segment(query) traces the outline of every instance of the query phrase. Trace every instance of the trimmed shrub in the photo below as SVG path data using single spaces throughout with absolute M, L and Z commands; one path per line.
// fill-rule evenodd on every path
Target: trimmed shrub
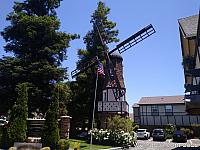
M 59 129 L 58 125 L 59 107 L 59 85 L 56 85 L 54 90 L 53 93 L 50 105 L 48 111 L 47 111 L 43 128 L 41 141 L 42 141 L 43 146 L 47 146 L 51 148 L 52 149 L 56 149 L 58 142 L 60 139 Z
M 166 139 L 171 139 L 173 136 L 174 131 L 176 130 L 176 126 L 172 124 L 167 124 L 164 128 L 166 135 Z
M 180 131 L 181 129 L 184 133 L 185 135 L 186 133 L 187 138 L 193 138 L 194 133 L 193 130 L 192 130 L 188 128 L 181 128 Z
M 69 141 L 65 139 L 60 139 L 58 142 L 58 150 L 65 150 L 69 149 Z
M 27 134 L 27 127 L 28 109 L 28 104 L 27 106 L 28 98 L 28 83 L 21 83 L 23 84 L 18 84 L 16 88 L 17 94 L 18 92 L 18 97 L 15 104 L 14 105 L 11 111 L 9 123 L 8 133 L 11 144 L 12 144 L 15 142 L 25 142 L 27 137 L 26 132 Z
M 195 137 L 199 137 L 200 139 L 200 124 L 192 124 L 192 128 L 194 132 L 194 135 Z

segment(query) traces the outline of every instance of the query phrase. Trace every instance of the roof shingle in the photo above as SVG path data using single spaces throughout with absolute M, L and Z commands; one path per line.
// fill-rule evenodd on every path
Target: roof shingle
M 178 19 L 179 24 L 182 32 L 183 34 L 186 38 L 191 37 L 195 37 L 197 33 L 198 19 L 198 15 L 193 15 L 195 16 L 191 16 L 184 18 Z
M 141 104 L 145 105 L 158 104 L 184 104 L 184 96 L 158 96 L 154 97 L 142 97 L 139 102 L 138 105 L 143 105 Z

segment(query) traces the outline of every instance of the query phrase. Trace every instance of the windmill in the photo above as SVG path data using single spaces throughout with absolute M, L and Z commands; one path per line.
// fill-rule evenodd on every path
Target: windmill
M 98 24 L 94 23 L 99 35 L 99 37 L 101 41 L 101 43 L 104 49 L 103 48 L 104 57 L 106 61 L 106 75 L 108 78 L 110 86 L 116 90 L 113 90 L 113 93 L 116 101 L 118 101 L 125 93 L 124 89 L 121 86 L 118 78 L 112 61 L 111 60 L 111 55 L 116 51 L 120 52 L 118 53 L 120 54 L 124 52 L 129 49 L 135 45 L 139 43 L 151 35 L 155 33 L 155 30 L 151 24 L 145 27 L 139 31 L 120 43 L 113 49 L 110 51 L 107 49 L 106 44 L 108 42 L 103 39 L 99 30 L 99 27 L 103 25 L 101 21 L 99 21 Z M 74 70 L 71 73 L 72 78 L 85 71 L 89 68 L 95 65 L 99 62 L 98 56 L 96 56 L 94 57 L 88 61 L 82 64 Z
M 145 39 L 155 33 L 155 30 L 151 24 L 145 27 L 125 40 L 120 43 L 113 49 L 109 51 L 106 45 L 109 41 L 105 41 L 105 40 L 102 35 L 102 33 L 106 34 L 105 31 L 99 30 L 100 28 L 104 30 L 102 21 L 93 21 L 94 27 L 98 33 L 99 38 L 103 47 L 103 57 L 105 58 L 106 62 L 106 69 L 105 74 L 106 72 L 106 77 L 108 80 L 107 82 L 111 88 L 114 96 L 114 100 L 113 102 L 109 101 L 105 102 L 101 101 L 98 102 L 98 112 L 100 113 L 99 118 L 100 122 L 103 122 L 103 125 L 100 125 L 101 129 L 106 127 L 105 123 L 107 119 L 109 112 L 109 110 L 112 114 L 111 115 L 121 112 L 121 116 L 123 113 L 125 107 L 125 116 L 127 116 L 128 112 L 128 104 L 126 100 L 122 100 L 125 95 L 125 88 L 122 87 L 120 83 L 119 78 L 117 75 L 116 69 L 118 69 L 114 65 L 111 59 L 112 59 L 112 54 L 114 54 L 117 50 L 119 54 L 120 54 L 124 52 Z M 84 72 L 89 68 L 96 65 L 100 62 L 100 61 L 97 55 L 89 60 L 83 63 L 80 63 L 76 69 L 71 72 L 71 74 L 72 78 L 73 78 L 80 74 Z M 92 121 L 92 130 L 93 128 L 94 115 L 95 109 L 96 100 L 96 96 L 97 84 L 98 76 L 97 74 L 96 81 L 95 92 L 93 108 Z M 91 138 L 91 144 L 92 142 L 92 136 Z M 104 104 L 107 108 L 105 109 Z M 105 115 L 103 114 L 106 113 Z

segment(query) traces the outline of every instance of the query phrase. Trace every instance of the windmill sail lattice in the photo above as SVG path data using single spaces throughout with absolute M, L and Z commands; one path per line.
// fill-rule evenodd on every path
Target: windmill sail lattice
M 108 77 L 109 81 L 111 87 L 114 88 L 113 93 L 116 100 L 119 100 L 125 93 L 124 89 L 121 86 L 118 78 L 113 64 L 111 60 L 111 54 L 116 51 L 118 51 L 120 54 L 124 52 L 138 43 L 142 41 L 151 35 L 155 33 L 155 30 L 151 24 L 142 29 L 125 40 L 116 46 L 116 48 L 115 48 L 110 51 L 108 51 L 106 44 L 109 41 L 105 41 L 102 36 L 100 32 L 99 28 L 103 29 L 103 25 L 101 21 L 100 21 L 97 23 L 93 21 L 93 23 L 95 26 L 98 32 L 99 37 L 101 41 L 101 43 L 103 47 L 104 57 L 106 61 L 106 73 Z M 82 72 L 86 71 L 87 69 L 96 64 L 97 64 L 98 60 L 98 57 L 96 56 L 94 57 L 88 61 L 82 64 L 73 71 L 71 73 L 72 78 L 73 78 Z M 100 31 L 103 32 L 105 31 Z

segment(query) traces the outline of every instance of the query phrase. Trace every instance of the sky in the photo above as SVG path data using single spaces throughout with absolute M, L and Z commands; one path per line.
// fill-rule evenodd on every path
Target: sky
M 124 77 L 126 89 L 126 99 L 129 104 L 129 109 L 135 103 L 139 101 L 141 97 L 184 95 L 184 76 L 182 64 L 182 57 L 180 40 L 178 19 L 183 18 L 197 14 L 200 7 L 200 0 L 167 0 L 163 1 L 159 0 L 103 0 L 107 6 L 111 9 L 107 19 L 117 23 L 116 29 L 119 30 L 118 38 L 122 41 L 151 23 L 157 32 L 128 50 L 122 54 L 123 60 Z M 83 38 L 90 29 L 91 31 L 91 25 L 90 20 L 92 14 L 97 7 L 98 0 L 63 0 L 60 7 L 57 10 L 57 14 L 61 24 L 60 32 L 61 31 L 68 33 L 73 33 L 80 34 L 81 38 L 73 41 L 70 44 L 71 48 L 68 48 L 68 60 L 64 61 L 62 65 L 68 68 L 69 73 L 76 68 L 76 62 L 78 59 L 77 54 L 77 50 L 81 48 L 85 50 L 85 45 L 83 42 Z M 13 0 L 1 0 L 0 5 L 0 31 L 10 24 L 5 19 L 7 14 L 12 11 Z M 11 55 L 4 52 L 3 47 L 6 44 L 2 37 L 0 37 L 0 58 L 4 55 Z M 109 45 L 111 51 L 118 43 Z

